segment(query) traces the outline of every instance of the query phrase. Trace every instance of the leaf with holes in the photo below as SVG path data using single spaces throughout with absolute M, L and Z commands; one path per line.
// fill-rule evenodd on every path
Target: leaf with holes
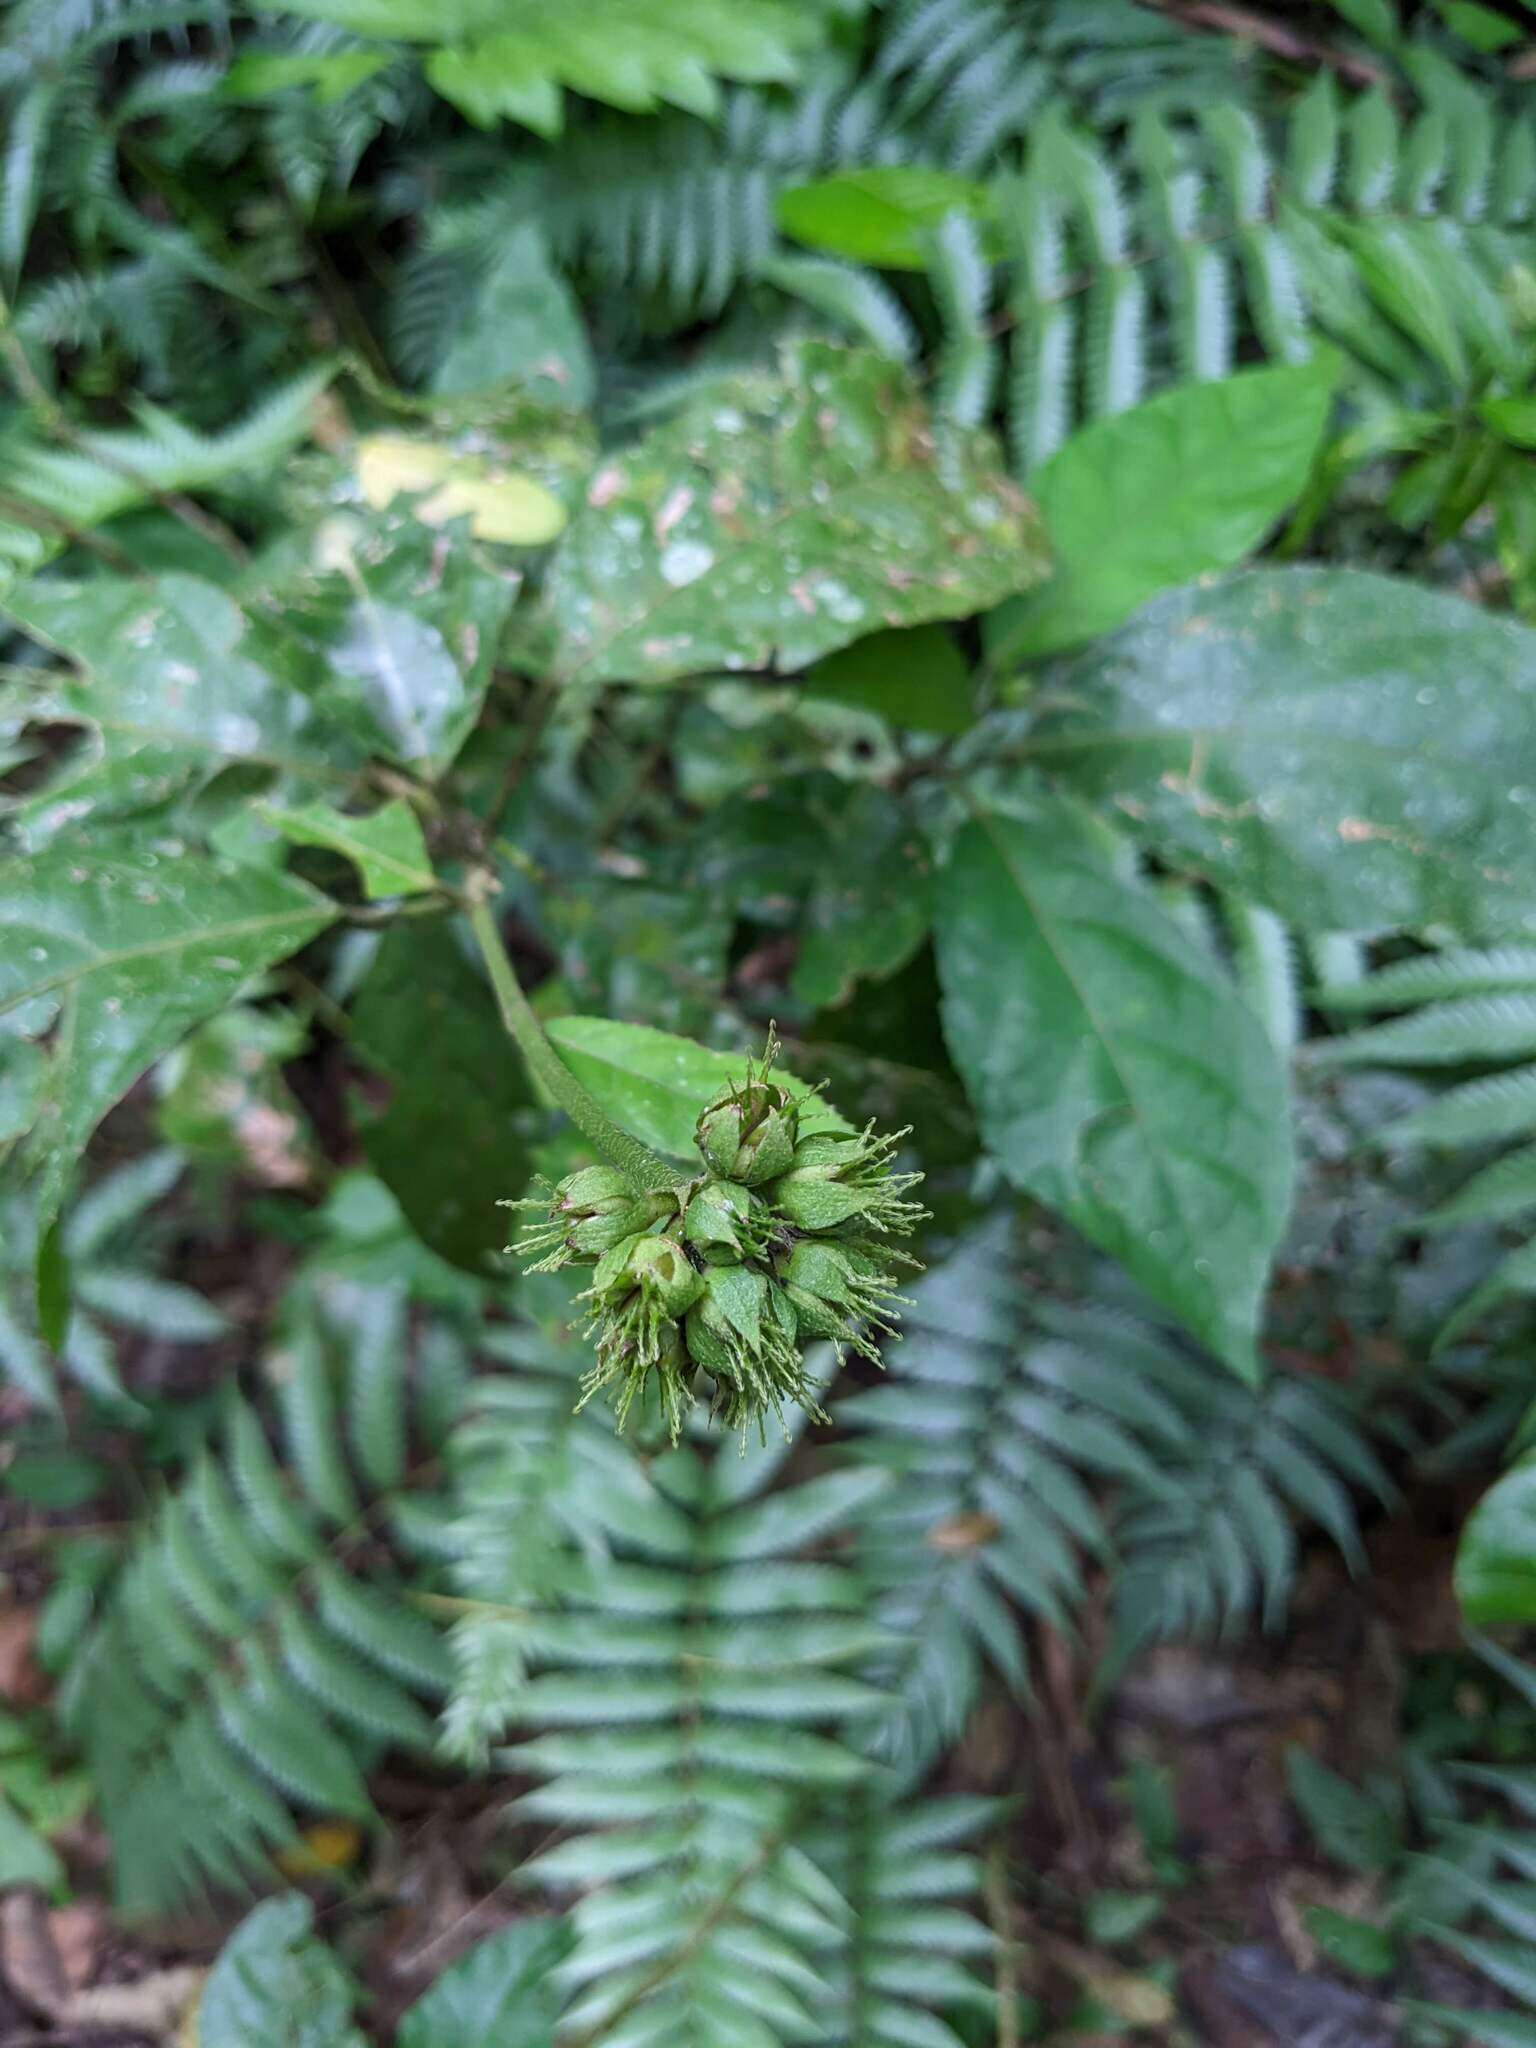
M 723 387 L 600 468 L 555 557 L 546 594 L 557 678 L 565 683 L 664 682 L 707 670 L 797 669 L 880 628 L 970 615 L 1039 580 L 1045 559 L 1034 512 L 1003 472 L 986 435 L 938 427 L 902 368 L 878 356 L 812 341 L 786 352 L 779 375 L 744 378 Z
M 1105 863 L 1064 806 L 1028 824 L 1001 816 L 982 817 L 964 829 L 941 881 L 936 931 L 947 1038 L 989 1145 L 1016 1183 L 1052 1206 L 1122 1262 L 1133 1276 L 1245 1379 L 1257 1375 L 1254 1330 L 1269 1263 L 1288 1211 L 1293 1160 L 1285 1077 L 1269 1039 L 1237 990 L 1143 890 Z
M 36 1121 L 26 1142 L 28 1161 L 40 1171 L 36 1199 L 44 1231 L 54 1217 L 77 1159 L 96 1125 L 148 1067 L 202 1020 L 224 1007 L 250 978 L 303 945 L 333 919 L 333 906 L 295 878 L 187 854 L 171 860 L 148 850 L 69 853 L 61 849 L 0 864 L 0 1019 L 9 1011 L 30 1040 L 52 1031 Z M 0 1065 L 25 1039 L 0 1039 Z

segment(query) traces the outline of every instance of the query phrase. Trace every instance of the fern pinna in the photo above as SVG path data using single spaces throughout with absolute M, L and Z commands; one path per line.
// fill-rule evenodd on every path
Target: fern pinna
M 118 1898 L 130 1913 L 161 1912 L 202 1887 L 241 1887 L 271 1872 L 271 1857 L 295 1837 L 295 1813 L 371 1820 L 365 1770 L 389 1746 L 429 1753 L 437 1740 L 432 1705 L 447 1689 L 453 1669 L 443 1634 L 412 1601 L 412 1585 L 431 1575 L 433 1455 L 414 1460 L 408 1439 L 412 1413 L 429 1427 L 439 1404 L 433 1375 L 458 1369 L 450 1327 L 409 1340 L 403 1289 L 331 1276 L 304 1280 L 287 1302 L 284 1340 L 268 1360 L 282 1418 L 276 1450 L 255 1407 L 233 1398 L 220 1435 L 148 1520 L 67 1676 L 67 1723 L 86 1754 L 113 1842 Z
M 575 1893 L 576 1948 L 559 1973 L 569 1992 L 566 2027 L 609 2048 L 659 2042 L 762 2048 L 785 2037 L 845 2041 L 853 2048 L 913 2040 L 957 2042 L 928 1999 L 986 1992 L 961 1966 L 985 1941 L 952 1902 L 974 1890 L 973 1867 L 939 1849 L 982 1823 L 983 1812 L 890 1808 L 885 1776 L 850 1747 L 848 1735 L 882 1708 L 882 1693 L 860 1672 L 878 1645 L 854 1570 L 814 1554 L 888 1485 L 878 1470 L 844 1470 L 771 1492 L 787 1447 L 727 1446 L 707 1457 L 686 1444 L 643 1468 L 606 1445 L 607 1485 L 566 1488 L 560 1466 L 573 1455 L 569 1439 L 544 1466 L 560 1510 L 541 1513 L 526 1485 L 526 1424 L 541 1399 L 538 1388 L 497 1392 L 472 1425 L 458 1580 L 474 1605 L 456 1633 L 464 1685 L 480 1696 L 471 1720 L 487 1720 L 487 1670 L 500 1664 L 502 1721 L 529 1734 L 496 1755 L 502 1766 L 541 1781 L 517 1810 L 568 1832 L 522 1867 L 530 1880 L 558 1895 Z M 844 2015 L 828 2031 L 827 1982 L 848 1984 Z M 530 1523 L 541 1567 L 535 1585 L 517 1552 Z M 520 1489 L 475 1483 L 510 1465 L 525 1471 Z M 580 1463 L 598 1453 L 597 1432 L 573 1452 Z

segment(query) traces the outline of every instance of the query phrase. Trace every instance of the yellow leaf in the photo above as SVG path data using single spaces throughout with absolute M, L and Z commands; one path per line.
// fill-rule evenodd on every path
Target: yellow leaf
M 476 538 L 511 545 L 539 546 L 554 539 L 564 528 L 568 515 L 557 497 L 531 477 L 476 457 L 460 455 L 449 448 L 399 435 L 383 434 L 362 438 L 357 447 L 357 470 L 362 493 L 369 504 L 382 510 L 401 492 L 431 494 L 417 498 L 416 515 L 431 526 L 468 515 Z
M 351 1822 L 336 1820 L 315 1823 L 306 1828 L 295 1843 L 278 1854 L 275 1860 L 285 1875 L 297 1879 L 314 1875 L 318 1872 L 345 1869 L 356 1860 L 362 1841 L 361 1830 Z

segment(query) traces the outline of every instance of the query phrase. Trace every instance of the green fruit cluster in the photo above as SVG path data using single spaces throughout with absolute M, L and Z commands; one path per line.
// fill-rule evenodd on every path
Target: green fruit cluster
M 905 1197 L 922 1176 L 891 1170 L 898 1137 L 826 1129 L 801 1135 L 801 1103 L 771 1075 L 772 1043 L 764 1059 L 704 1107 L 695 1130 L 703 1170 L 668 1189 L 641 1193 L 614 1167 L 586 1167 L 561 1182 L 547 1199 L 519 1204 L 540 1214 L 515 1247 L 541 1272 L 581 1263 L 594 1268 L 592 1284 L 580 1298 L 588 1305 L 597 1359 L 582 1383 L 582 1402 L 606 1391 L 621 1429 L 634 1401 L 651 1381 L 674 1442 L 699 1388 L 707 1391 L 711 1415 L 743 1433 L 789 1403 L 819 1414 L 803 1357 L 803 1345 L 819 1339 L 878 1361 L 877 1339 L 892 1332 L 901 1301 L 893 1266 L 916 1264 L 889 1241 L 909 1234 L 926 1212 Z

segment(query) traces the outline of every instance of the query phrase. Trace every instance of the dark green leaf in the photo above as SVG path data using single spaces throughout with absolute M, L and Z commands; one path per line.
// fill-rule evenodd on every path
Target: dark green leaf
M 424 1242 L 452 1263 L 481 1274 L 507 1240 L 507 1219 L 497 1202 L 521 1194 L 530 1174 L 525 1123 L 534 1100 L 518 1054 L 500 1023 L 490 991 L 465 957 L 447 922 L 418 922 L 395 926 L 387 935 L 355 1005 L 353 1044 L 360 1057 L 377 1067 L 393 1086 L 388 1107 L 362 1124 L 363 1143 L 370 1162 Z
M 451 1966 L 401 2020 L 396 2048 L 502 2048 L 549 2048 L 564 2001 L 564 1991 L 550 1983 L 550 1973 L 574 1945 L 572 1931 L 565 1921 L 531 1917 L 513 1923 L 483 1940 Z
M 989 1146 L 1016 1183 L 1068 1216 L 1240 1374 L 1256 1378 L 1255 1325 L 1271 1255 L 1287 1217 L 1292 1151 L 1284 1073 L 1262 1025 L 1218 967 L 1167 917 L 1150 894 L 1111 869 L 1064 805 L 1027 824 L 1000 815 L 977 819 L 963 831 L 940 883 L 936 930 L 946 1035 Z
M 1078 793 L 1112 804 L 1161 858 L 1191 866 L 1313 929 L 1420 928 L 1443 920 L 1468 936 L 1536 927 L 1536 632 L 1441 592 L 1357 570 L 1259 570 L 1157 599 L 1116 637 L 1082 657 L 1026 748 Z
M 879 628 L 968 615 L 1039 579 L 1044 563 L 1034 513 L 1002 471 L 985 435 L 939 431 L 903 369 L 877 356 L 810 341 L 787 354 L 781 375 L 743 379 L 723 388 L 600 469 L 557 552 L 547 588 L 557 677 L 566 682 L 662 682 L 712 669 L 798 668 Z
M 56 1851 L 19 1813 L 9 1798 L 0 1792 L 0 1894 L 14 1887 L 35 1886 L 49 1892 L 60 1890 L 65 1880 L 64 1866 Z
M 1324 1854 L 1352 1869 L 1375 1873 L 1390 1868 L 1401 1852 L 1401 1832 L 1396 1816 L 1378 1799 L 1354 1787 L 1297 1745 L 1287 1752 L 1287 1778 L 1290 1791 Z
M 931 886 L 926 848 L 905 809 L 881 790 L 858 791 L 836 822 L 836 840 L 810 892 L 799 927 L 799 952 L 791 983 L 796 998 L 817 1008 L 845 999 L 857 978 L 889 975 L 903 966 L 923 942 L 931 921 Z
M 1041 588 L 1006 602 L 987 622 L 987 647 L 996 661 L 1036 657 L 1080 643 L 1117 626 L 1154 594 L 1238 563 L 1250 554 L 1303 489 L 1329 415 L 1338 359 L 1325 353 L 1304 363 L 1245 371 L 1225 379 L 1186 384 L 1082 428 L 1029 480 L 1052 549 L 1053 573 Z
M 876 713 L 900 728 L 949 736 L 966 731 L 973 717 L 970 674 L 966 661 L 950 632 L 936 623 L 904 630 L 874 633 L 816 663 L 804 676 L 805 694 Z

